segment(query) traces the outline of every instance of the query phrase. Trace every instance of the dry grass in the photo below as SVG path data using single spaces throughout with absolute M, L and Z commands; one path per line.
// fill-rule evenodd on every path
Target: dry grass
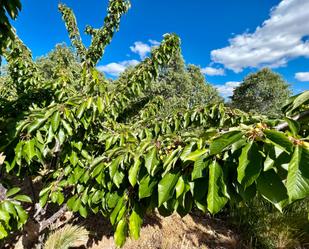
M 68 224 L 50 234 L 50 235 L 46 241 L 44 247 L 44 249 L 67 249 L 70 247 L 83 245 L 87 243 L 88 239 L 89 232 L 84 228 L 79 226 L 73 225 Z

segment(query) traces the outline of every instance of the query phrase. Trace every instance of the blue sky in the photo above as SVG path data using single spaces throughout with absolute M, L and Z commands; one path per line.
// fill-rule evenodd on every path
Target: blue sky
M 269 66 L 282 75 L 291 85 L 295 93 L 309 89 L 309 0 L 214 0 L 131 0 L 132 7 L 122 20 L 120 30 L 115 36 L 111 44 L 106 50 L 105 56 L 99 64 L 98 68 L 113 77 L 130 65 L 135 64 L 146 56 L 151 47 L 161 40 L 163 34 L 171 32 L 177 33 L 182 41 L 182 50 L 186 63 L 200 65 L 207 81 L 215 85 L 224 97 L 231 94 L 234 87 L 238 85 L 247 74 L 255 71 L 264 66 Z M 23 8 L 17 21 L 13 22 L 18 34 L 33 52 L 34 57 L 46 54 L 58 43 L 64 42 L 69 43 L 66 31 L 57 8 L 58 1 L 22 0 Z M 106 11 L 108 0 L 61 0 L 75 11 L 81 32 L 87 24 L 98 27 L 102 24 Z M 90 41 L 89 37 L 82 35 L 83 40 L 87 45 Z

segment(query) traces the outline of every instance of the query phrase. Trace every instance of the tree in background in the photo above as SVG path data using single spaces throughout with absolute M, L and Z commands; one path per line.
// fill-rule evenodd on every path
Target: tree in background
M 210 84 L 205 81 L 205 78 L 200 69 L 200 68 L 194 65 L 190 64 L 187 68 L 188 73 L 191 81 L 191 89 L 192 91 L 190 100 L 190 104 L 191 106 L 196 105 L 205 105 L 212 104 L 220 102 L 224 102 L 223 101 L 222 97 L 219 96 L 217 89 Z
M 279 116 L 282 114 L 281 109 L 282 105 L 286 102 L 291 93 L 289 86 L 282 76 L 278 74 L 267 68 L 265 68 L 255 73 L 251 74 L 246 77 L 243 82 L 239 87 L 235 88 L 234 93 L 232 97 L 232 105 L 235 107 L 247 112 L 254 112 L 266 115 L 275 116 Z
M 180 51 L 179 53 L 175 54 L 168 64 L 161 67 L 160 66 L 158 79 L 156 81 L 152 82 L 149 88 L 145 93 L 142 103 L 143 105 L 147 102 L 159 96 L 163 97 L 162 110 L 161 108 L 162 113 L 172 113 L 177 109 L 182 109 L 191 108 L 198 105 L 207 105 L 222 102 L 224 101 L 219 95 L 216 89 L 210 84 L 205 82 L 205 78 L 200 69 L 200 68 L 194 65 L 188 65 L 187 67 Z M 131 72 L 134 71 L 134 67 L 130 67 L 123 73 L 119 77 L 115 82 L 126 82 L 129 78 Z

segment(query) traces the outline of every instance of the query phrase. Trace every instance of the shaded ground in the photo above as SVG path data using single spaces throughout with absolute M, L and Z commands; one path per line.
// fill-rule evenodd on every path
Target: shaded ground
M 147 217 L 142 229 L 140 239 L 136 241 L 128 239 L 123 249 L 206 249 L 210 248 L 217 249 L 227 249 L 242 248 L 237 235 L 229 229 L 226 226 L 222 221 L 210 218 L 205 215 L 188 215 L 183 218 L 176 214 L 169 217 L 163 217 L 158 214 L 157 214 Z M 113 231 L 108 221 L 98 218 L 94 216 L 83 225 L 92 232 L 92 236 L 88 243 L 87 248 L 94 249 L 112 249 L 116 248 L 113 239 Z

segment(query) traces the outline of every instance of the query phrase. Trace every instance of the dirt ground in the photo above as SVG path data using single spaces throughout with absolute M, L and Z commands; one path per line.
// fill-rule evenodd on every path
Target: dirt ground
M 147 217 L 142 229 L 140 239 L 136 241 L 128 239 L 123 249 L 209 249 L 228 249 L 241 248 L 238 236 L 228 228 L 226 226 L 222 221 L 208 217 L 204 215 L 188 215 L 183 218 L 176 214 L 169 217 L 163 217 L 158 214 Z M 88 221 L 84 225 L 92 234 L 90 239 L 86 248 L 93 249 L 115 249 L 112 229 L 107 220 L 100 219 L 96 219 L 96 217 L 92 217 L 93 220 Z

